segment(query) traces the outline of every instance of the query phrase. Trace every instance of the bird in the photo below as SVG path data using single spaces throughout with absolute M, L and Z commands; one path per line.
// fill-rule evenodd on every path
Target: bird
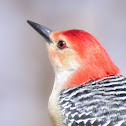
M 83 30 L 74 29 L 70 30 L 60 31 L 53 31 L 46 27 L 32 21 L 28 20 L 28 24 L 34 28 L 46 41 L 47 48 L 50 60 L 51 63 L 54 69 L 55 77 L 53 88 L 51 94 L 49 98 L 48 107 L 50 118 L 53 126 L 126 126 L 126 77 L 122 75 L 120 70 L 114 63 L 111 59 L 107 52 L 98 40 L 94 36 L 87 32 Z

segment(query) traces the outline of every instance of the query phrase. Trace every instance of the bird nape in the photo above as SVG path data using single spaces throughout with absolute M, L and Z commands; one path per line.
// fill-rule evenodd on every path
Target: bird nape
M 55 72 L 55 79 L 53 88 L 52 92 L 50 96 L 48 105 L 49 113 L 53 126 L 103 126 L 101 125 L 108 126 L 126 126 L 126 78 L 121 74 L 119 69 L 113 62 L 106 51 L 96 38 L 87 32 L 82 30 L 76 30 L 76 29 L 57 32 L 53 32 L 53 31 L 41 25 L 31 21 L 27 21 L 31 26 L 45 38 L 50 60 Z

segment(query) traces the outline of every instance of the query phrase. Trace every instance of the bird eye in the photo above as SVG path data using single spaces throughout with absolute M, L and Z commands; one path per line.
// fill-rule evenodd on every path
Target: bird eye
M 62 49 L 66 47 L 66 42 L 61 40 L 58 42 L 58 48 Z

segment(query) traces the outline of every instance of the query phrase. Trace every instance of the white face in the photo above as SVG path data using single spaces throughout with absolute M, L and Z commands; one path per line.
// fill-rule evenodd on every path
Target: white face
M 78 56 L 76 51 L 71 47 L 67 41 L 63 36 L 58 36 L 58 39 L 53 39 L 53 43 L 49 44 L 47 42 L 48 53 L 49 51 L 50 60 L 53 66 L 55 73 L 55 81 L 54 88 L 52 89 L 56 89 L 60 88 L 67 82 L 68 78 L 69 77 L 76 71 L 79 65 L 77 62 L 77 60 Z
M 51 62 L 54 68 L 54 70 L 58 71 L 60 70 L 64 70 L 69 71 L 76 70 L 78 66 L 78 62 L 77 64 L 76 59 L 78 57 L 76 51 L 70 47 L 69 43 L 65 39 L 63 36 L 59 36 L 57 40 L 54 40 L 53 38 L 53 43 L 49 44 L 47 42 L 47 46 Z

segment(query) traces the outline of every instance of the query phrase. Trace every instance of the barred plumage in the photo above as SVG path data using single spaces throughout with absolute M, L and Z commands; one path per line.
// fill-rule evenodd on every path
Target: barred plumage
M 76 29 L 63 31 L 55 32 L 41 25 L 34 22 L 28 21 L 29 24 L 47 40 L 47 46 L 49 54 L 50 59 L 55 71 L 55 80 L 52 92 L 50 96 L 48 105 L 49 113 L 53 126 L 126 126 L 126 78 L 120 74 L 120 70 L 113 62 L 106 51 L 95 37 L 85 31 Z
M 79 85 L 80 86 L 75 86 L 62 90 L 59 96 L 59 103 L 62 115 L 62 117 L 64 120 L 64 125 L 73 126 L 96 126 L 100 125 L 107 126 L 111 126 L 115 125 L 120 126 L 126 126 L 126 79 L 124 76 L 120 75 L 115 75 L 117 76 L 110 76 L 103 79 L 99 79 L 95 81 L 91 81 L 85 84 Z

